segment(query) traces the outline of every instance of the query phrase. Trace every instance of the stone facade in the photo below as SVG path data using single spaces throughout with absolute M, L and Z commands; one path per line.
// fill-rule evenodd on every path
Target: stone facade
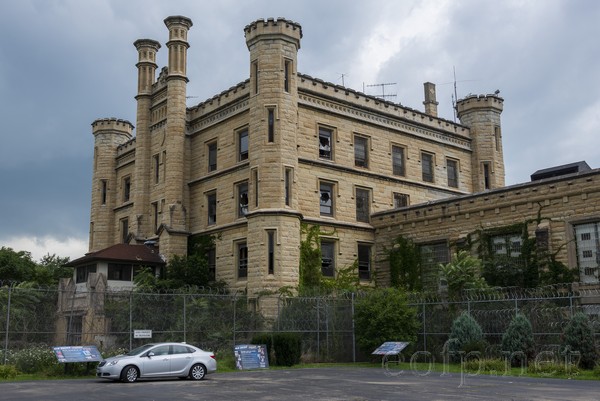
M 482 193 L 460 196 L 399 209 L 375 213 L 372 217 L 372 223 L 376 230 L 377 260 L 385 259 L 385 249 L 390 249 L 395 238 L 401 236 L 411 239 L 417 245 L 439 244 L 442 251 L 439 259 L 449 259 L 450 253 L 465 243 L 469 235 L 479 235 L 486 232 L 492 233 L 522 224 L 526 225 L 529 237 L 536 238 L 538 252 L 555 255 L 556 260 L 571 268 L 578 268 L 580 281 L 591 285 L 598 284 L 597 242 L 598 238 L 597 228 L 600 221 L 600 168 L 588 171 L 510 186 Z M 378 267 L 378 280 L 381 285 L 389 285 L 390 279 L 389 265 L 382 263 Z M 507 253 L 501 238 L 499 251 Z M 521 234 L 517 231 L 511 234 L 518 240 Z M 576 237 L 577 228 L 582 232 Z M 476 254 L 476 249 L 471 249 L 472 253 Z
M 249 78 L 204 102 L 186 108 L 187 35 L 193 21 L 183 16 L 167 17 L 169 64 L 156 76 L 156 56 L 161 44 L 151 39 L 140 39 L 134 44 L 139 54 L 136 135 L 132 137 L 132 124 L 121 120 L 103 118 L 92 123 L 95 147 L 89 251 L 96 251 L 118 243 L 156 242 L 165 258 L 186 253 L 189 235 L 213 235 L 216 239 L 214 260 L 217 279 L 223 279 L 234 289 L 247 290 L 250 294 L 287 285 L 297 286 L 301 223 L 316 224 L 333 233 L 325 239 L 333 246 L 333 266 L 338 269 L 350 265 L 368 249 L 365 279 L 373 272 L 377 244 L 383 231 L 381 214 L 397 207 L 463 196 L 505 186 L 500 117 L 504 101 L 496 94 L 467 97 L 457 102 L 458 123 L 437 117 L 436 85 L 425 83 L 425 112 L 389 102 L 299 73 L 297 56 L 302 38 L 302 26 L 286 19 L 257 20 L 244 28 L 249 55 Z

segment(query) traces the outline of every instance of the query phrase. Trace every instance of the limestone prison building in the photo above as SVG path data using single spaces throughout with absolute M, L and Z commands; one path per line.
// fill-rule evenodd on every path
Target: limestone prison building
M 94 121 L 91 128 L 95 139 L 89 253 L 71 264 L 77 267 L 77 282 L 85 281 L 87 273 L 99 271 L 92 262 L 129 244 L 133 249 L 152 243 L 163 258 L 186 254 L 189 236 L 212 235 L 216 244 L 208 256 L 215 278 L 251 295 L 261 290 L 297 285 L 301 224 L 315 225 L 332 234 L 321 237 L 324 276 L 358 261 L 360 279 L 369 280 L 378 269 L 377 279 L 386 285 L 386 265 L 375 256 L 399 233 L 427 243 L 444 244 L 440 260 L 448 259 L 448 244 L 460 236 L 459 223 L 468 231 L 467 225 L 506 224 L 519 208 L 527 208 L 530 203 L 525 197 L 535 186 L 537 195 L 553 192 L 561 208 L 571 206 L 557 190 L 565 179 L 560 177 L 529 183 L 510 191 L 505 188 L 501 119 L 503 100 L 498 94 L 471 96 L 456 101 L 458 123 L 438 117 L 435 84 L 425 82 L 423 112 L 299 73 L 298 56 L 303 32 L 300 24 L 281 18 L 255 21 L 243 28 L 248 49 L 248 78 L 196 106 L 186 107 L 187 65 L 197 58 L 188 56 L 188 34 L 193 22 L 185 16 L 170 16 L 164 20 L 168 33 L 168 66 L 159 69 L 155 59 L 162 44 L 150 38 L 134 41 L 138 54 L 137 116 L 135 125 L 122 119 L 105 118 Z M 131 264 L 111 264 L 107 272 L 109 286 L 131 280 L 135 270 Z M 582 184 L 593 187 L 586 199 L 597 198 L 598 171 L 591 169 L 590 181 L 563 183 L 581 200 Z M 562 225 L 559 236 L 569 231 Z

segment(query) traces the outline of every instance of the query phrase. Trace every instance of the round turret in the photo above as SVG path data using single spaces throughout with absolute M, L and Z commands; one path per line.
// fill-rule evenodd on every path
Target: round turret
M 505 171 L 503 157 L 501 130 L 501 114 L 503 110 L 503 99 L 496 93 L 488 95 L 472 95 L 458 101 L 456 107 L 458 117 L 463 125 L 469 127 L 472 144 L 472 168 L 473 192 L 480 192 L 505 186 Z

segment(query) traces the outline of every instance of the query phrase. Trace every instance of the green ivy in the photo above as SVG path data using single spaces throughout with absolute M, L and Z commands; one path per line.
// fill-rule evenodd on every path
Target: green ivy
M 322 271 L 321 235 L 332 236 L 336 234 L 335 230 L 329 232 L 321 231 L 320 225 L 309 225 L 302 222 L 301 229 L 300 257 L 299 266 L 299 280 L 298 293 L 301 295 L 309 295 L 338 292 L 343 291 L 354 291 L 365 288 L 361 285 L 358 273 L 358 260 L 356 260 L 350 265 L 336 270 L 335 277 L 323 277 Z M 280 291 L 288 289 L 282 288 Z
M 401 288 L 407 291 L 421 291 L 423 288 L 422 283 L 421 260 L 419 249 L 411 240 L 402 236 L 398 236 L 394 241 L 390 249 L 383 249 L 387 255 L 386 259 L 389 263 L 390 269 L 390 285 L 395 288 Z

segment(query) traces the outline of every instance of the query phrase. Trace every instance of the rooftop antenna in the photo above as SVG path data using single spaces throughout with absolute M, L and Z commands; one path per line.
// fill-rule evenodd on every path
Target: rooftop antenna
M 457 106 L 456 108 L 457 100 L 457 84 L 455 66 L 453 66 L 453 76 L 454 80 L 453 82 L 454 92 L 452 102 L 454 114 L 454 121 L 456 124 L 457 114 Z
M 339 73 L 340 77 L 341 75 L 342 86 L 345 86 L 344 79 L 344 77 L 348 75 L 349 74 Z
M 396 83 L 380 83 L 382 84 L 377 84 L 367 85 L 367 87 L 381 87 L 381 95 L 376 95 L 374 96 L 385 100 L 388 97 L 395 97 L 398 95 L 394 94 L 385 94 L 385 87 L 388 86 L 392 85 L 396 85 Z

